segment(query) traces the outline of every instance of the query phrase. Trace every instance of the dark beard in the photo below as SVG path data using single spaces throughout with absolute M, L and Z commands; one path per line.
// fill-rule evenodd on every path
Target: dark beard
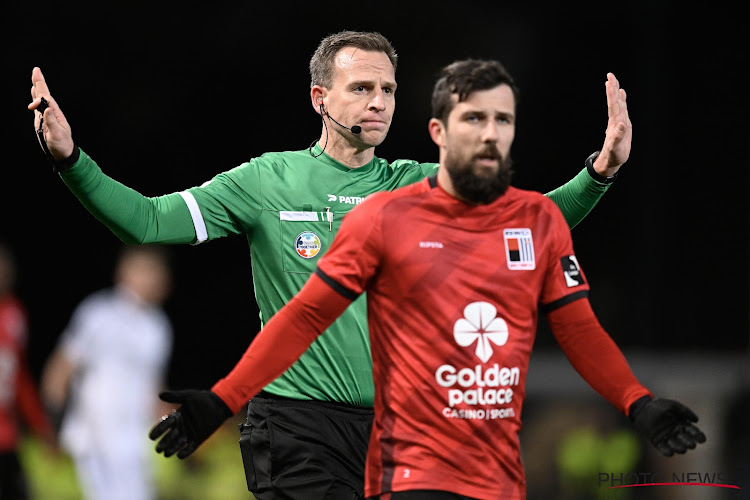
M 513 172 L 512 167 L 512 161 L 509 157 L 505 158 L 497 150 L 492 148 L 499 163 L 499 167 L 496 176 L 482 176 L 474 172 L 471 165 L 464 165 L 460 167 L 446 165 L 453 187 L 460 197 L 466 201 L 478 205 L 491 203 L 504 194 L 510 184 Z

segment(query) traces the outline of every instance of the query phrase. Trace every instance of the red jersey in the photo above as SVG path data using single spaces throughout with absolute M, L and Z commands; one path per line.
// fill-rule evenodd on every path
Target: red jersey
M 525 481 L 518 436 L 529 360 L 537 328 L 538 307 L 552 307 L 587 293 L 588 286 L 573 251 L 569 228 L 556 204 L 541 194 L 512 188 L 490 205 L 470 206 L 425 181 L 393 192 L 376 194 L 348 215 L 337 238 L 318 268 L 339 286 L 356 294 L 366 291 L 376 392 L 374 425 L 367 458 L 366 495 L 411 489 L 439 489 L 481 499 L 512 499 L 525 497 Z
M 620 350 L 599 324 L 586 299 L 588 284 L 575 256 L 568 227 L 557 205 L 539 193 L 512 188 L 490 205 L 470 206 L 445 193 L 432 178 L 394 191 L 377 193 L 349 212 L 328 252 L 301 291 L 264 326 L 233 370 L 211 388 L 235 412 L 259 390 L 290 366 L 352 301 L 366 291 L 375 387 L 375 418 L 367 456 L 365 493 L 367 497 L 389 492 L 424 489 L 443 490 L 479 499 L 525 499 L 526 486 L 518 436 L 529 360 L 536 333 L 539 309 L 544 310 L 559 344 L 577 371 L 593 388 L 624 413 L 637 398 L 651 393 L 635 379 Z
M 22 417 L 32 429 L 46 436 L 51 436 L 52 428 L 43 409 L 35 382 L 29 370 L 26 358 L 27 328 L 27 317 L 24 309 L 17 299 L 7 296 L 0 299 L 0 452 L 15 450 L 20 432 L 18 419 Z

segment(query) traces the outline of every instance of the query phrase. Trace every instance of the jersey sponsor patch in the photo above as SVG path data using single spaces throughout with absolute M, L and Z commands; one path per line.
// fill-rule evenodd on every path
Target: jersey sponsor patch
M 561 258 L 561 264 L 566 283 L 568 287 L 573 287 L 583 285 L 585 281 L 579 267 L 577 260 L 577 258 L 573 255 L 572 255 Z
M 482 301 L 472 303 L 464 308 L 464 317 L 456 321 L 454 325 L 454 338 L 457 344 L 463 347 L 468 347 L 476 342 L 475 354 L 483 363 L 488 361 L 494 351 L 491 345 L 502 346 L 507 342 L 509 334 L 508 326 L 505 320 L 497 316 L 497 309 L 490 303 Z
M 435 248 L 440 249 L 444 248 L 444 246 L 442 242 L 438 241 L 420 241 L 419 243 L 419 247 L 422 248 Z
M 508 267 L 511 270 L 535 270 L 535 259 L 532 233 L 529 228 L 508 228 L 503 231 Z
M 498 363 L 489 363 L 495 348 L 504 346 L 509 340 L 509 327 L 506 321 L 498 315 L 498 310 L 493 304 L 483 301 L 469 303 L 463 310 L 463 316 L 454 323 L 453 333 L 455 342 L 461 347 L 472 348 L 479 362 L 466 360 L 454 364 L 447 362 L 439 366 L 435 371 L 435 380 L 445 396 L 445 405 L 441 413 L 444 418 L 483 420 L 505 419 L 515 417 L 515 411 L 513 407 L 514 388 L 520 385 L 521 377 L 520 366 L 504 366 Z
M 300 257 L 307 259 L 313 258 L 319 254 L 322 248 L 321 238 L 315 233 L 311 231 L 304 231 L 297 236 L 295 242 L 295 250 Z

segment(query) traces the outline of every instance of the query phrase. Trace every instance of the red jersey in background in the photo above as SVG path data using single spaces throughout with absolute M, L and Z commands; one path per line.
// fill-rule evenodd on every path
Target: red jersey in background
M 51 436 L 52 429 L 39 397 L 37 385 L 30 372 L 27 361 L 26 352 L 28 325 L 26 311 L 18 300 L 12 296 L 0 297 L 0 452 L 12 451 L 16 449 L 21 431 L 21 419 L 33 430 L 41 435 Z

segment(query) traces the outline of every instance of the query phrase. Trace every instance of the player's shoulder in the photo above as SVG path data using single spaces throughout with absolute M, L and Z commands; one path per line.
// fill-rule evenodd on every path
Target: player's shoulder
M 260 155 L 243 160 L 234 167 L 220 172 L 204 183 L 199 187 L 206 187 L 218 180 L 219 184 L 232 183 L 243 185 L 248 182 L 252 183 L 269 175 L 275 176 L 290 172 L 290 169 L 310 168 L 309 164 L 311 157 L 307 150 L 289 151 L 267 152 Z
M 556 213 L 560 211 L 555 202 L 543 193 L 537 191 L 519 188 L 510 185 L 506 194 L 509 200 L 515 203 L 521 204 L 525 206 L 527 210 L 538 212 L 551 213 Z
M 420 195 L 427 192 L 434 187 L 430 183 L 430 178 L 422 178 L 421 180 L 404 186 L 402 186 L 390 191 L 383 191 L 374 193 L 366 197 L 364 201 L 372 200 L 382 206 L 396 200 L 405 199 Z
M 76 307 L 77 312 L 80 314 L 98 314 L 105 310 L 109 309 L 115 299 L 115 288 L 104 288 L 93 292 L 83 298 Z
M 439 164 L 430 162 L 420 162 L 415 160 L 405 159 L 399 159 L 389 162 L 386 160 L 377 157 L 374 159 L 394 171 L 407 170 L 418 170 L 425 176 L 431 175 L 437 172 Z
M 0 314 L 4 314 L 6 312 L 15 314 L 16 312 L 20 312 L 25 313 L 25 307 L 19 298 L 13 295 L 6 295 L 0 302 Z
M 516 198 L 520 200 L 525 200 L 531 203 L 538 203 L 542 204 L 546 202 L 543 200 L 551 201 L 547 196 L 540 192 L 535 190 L 526 189 L 514 186 L 510 186 L 507 191 L 507 194 Z
M 241 163 L 237 168 L 261 168 L 288 167 L 292 167 L 304 165 L 314 160 L 308 150 L 298 150 L 296 151 L 284 151 L 266 152 L 258 156 L 249 159 Z
M 370 213 L 377 212 L 381 212 L 387 208 L 393 208 L 393 206 L 398 206 L 400 200 L 409 200 L 426 192 L 431 189 L 428 178 L 424 178 L 416 182 L 395 189 L 390 191 L 378 191 L 367 196 L 362 203 L 356 206 L 352 211 L 366 212 Z
M 8 297 L 0 303 L 0 341 L 7 335 L 9 340 L 17 344 L 22 345 L 26 343 L 27 329 L 27 319 L 25 310 L 20 300 L 14 297 Z
M 314 160 L 315 158 L 307 148 L 302 150 L 291 150 L 270 152 L 266 152 L 255 158 L 261 160 L 269 162 L 297 162 L 301 160 Z

